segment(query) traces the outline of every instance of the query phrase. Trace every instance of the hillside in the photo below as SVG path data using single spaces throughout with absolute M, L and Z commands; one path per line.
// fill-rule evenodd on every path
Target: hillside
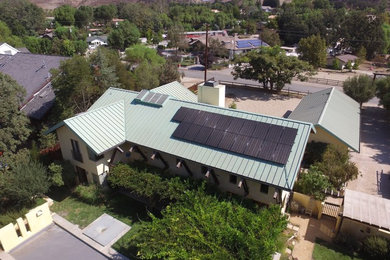
M 75 7 L 78 7 L 82 5 L 96 6 L 101 5 L 114 3 L 125 2 L 137 2 L 137 0 L 30 0 L 30 2 L 34 3 L 40 7 L 44 9 L 54 9 L 59 6 L 67 4 L 71 5 Z

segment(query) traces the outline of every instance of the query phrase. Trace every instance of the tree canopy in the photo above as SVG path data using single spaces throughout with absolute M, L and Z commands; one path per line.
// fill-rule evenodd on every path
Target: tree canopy
M 19 110 L 19 107 L 23 102 L 25 95 L 25 89 L 18 84 L 17 82 L 7 75 L 0 73 L 0 151 L 5 152 L 16 152 L 19 146 L 27 140 L 31 132 L 29 128 L 29 120 L 24 113 Z
M 54 10 L 54 15 L 56 22 L 60 23 L 62 25 L 67 25 L 65 26 L 74 25 L 75 21 L 75 18 L 76 8 L 73 7 L 69 5 L 62 5 Z
M 255 80 L 263 84 L 264 89 L 265 88 L 280 90 L 295 77 L 299 78 L 300 80 L 304 80 L 313 73 L 313 69 L 307 62 L 298 60 L 296 57 L 286 56 L 284 52 L 277 46 L 273 47 L 263 47 L 258 50 L 255 50 L 241 56 L 236 59 L 237 64 L 234 68 L 233 74 L 236 78 L 240 77 L 241 78 Z
M 344 93 L 346 94 L 355 100 L 360 104 L 360 107 L 362 107 L 362 104 L 368 101 L 375 96 L 376 90 L 376 86 L 374 83 L 372 78 L 366 75 L 360 75 L 350 78 L 348 78 L 345 82 L 344 80 L 343 87 Z
M 111 47 L 122 50 L 134 44 L 138 43 L 139 39 L 141 35 L 137 27 L 133 24 L 126 20 L 126 21 L 120 23 L 117 29 L 112 30 L 108 37 L 108 41 Z
M 326 57 L 327 53 L 326 50 L 327 48 L 325 39 L 322 39 L 320 35 L 313 35 L 311 36 L 306 38 L 302 38 L 299 42 L 298 48 L 297 50 L 301 55 L 301 59 L 306 61 L 316 68 L 325 66 L 326 64 Z
M 325 195 L 324 190 L 331 187 L 331 185 L 329 181 L 327 176 L 326 176 L 319 170 L 317 166 L 311 166 L 307 172 L 302 172 L 294 188 L 298 191 L 310 196 L 311 196 L 317 200 L 323 201 L 325 199 Z
M 388 110 L 390 110 L 390 77 L 386 77 L 386 78 L 381 79 L 376 82 L 377 91 L 376 95 L 380 100 L 380 105 L 383 105 L 384 108 Z

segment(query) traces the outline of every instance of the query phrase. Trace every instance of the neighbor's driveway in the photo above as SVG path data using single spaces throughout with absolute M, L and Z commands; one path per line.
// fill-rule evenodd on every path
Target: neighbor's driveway
M 356 163 L 361 173 L 357 179 L 348 183 L 347 188 L 350 189 L 380 196 L 385 198 L 390 199 L 390 112 L 375 106 L 364 106 L 361 113 L 361 140 L 360 153 L 353 152 L 351 153 L 352 161 Z

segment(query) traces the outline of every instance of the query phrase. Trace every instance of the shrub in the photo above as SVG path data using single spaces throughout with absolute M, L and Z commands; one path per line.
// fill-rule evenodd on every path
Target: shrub
M 390 259 L 389 241 L 381 237 L 375 236 L 371 236 L 364 239 L 362 244 L 363 246 L 362 248 L 363 252 L 368 259 Z
M 306 173 L 302 173 L 299 180 L 296 185 L 295 189 L 298 191 L 310 196 L 314 197 L 315 199 L 323 201 L 325 197 L 324 189 L 329 188 L 331 185 L 329 181 L 327 176 L 326 176 L 315 166 L 311 166 L 308 172 Z
M 63 167 L 60 165 L 53 162 L 48 167 L 49 173 L 49 178 L 51 182 L 51 185 L 56 187 L 60 187 L 64 185 L 64 182 L 62 177 Z
M 304 156 L 303 163 L 306 167 L 308 167 L 313 164 L 321 161 L 324 153 L 328 145 L 328 144 L 320 142 L 313 142 L 315 141 L 308 143 L 306 148 Z
M 233 101 L 229 106 L 229 108 L 233 109 L 237 109 L 237 106 L 235 102 Z

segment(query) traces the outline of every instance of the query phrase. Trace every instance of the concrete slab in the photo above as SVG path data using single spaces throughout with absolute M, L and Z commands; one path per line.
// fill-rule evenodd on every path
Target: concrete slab
M 11 256 L 18 260 L 29 260 L 54 259 L 58 260 L 81 259 L 91 259 L 98 260 L 109 259 L 83 242 L 55 224 L 53 224 L 48 227 L 10 252 Z
M 102 215 L 83 230 L 83 234 L 89 237 L 104 247 L 108 245 L 113 243 L 122 236 L 118 236 L 128 231 L 130 227 L 124 223 L 116 219 L 109 215 L 105 213 Z

